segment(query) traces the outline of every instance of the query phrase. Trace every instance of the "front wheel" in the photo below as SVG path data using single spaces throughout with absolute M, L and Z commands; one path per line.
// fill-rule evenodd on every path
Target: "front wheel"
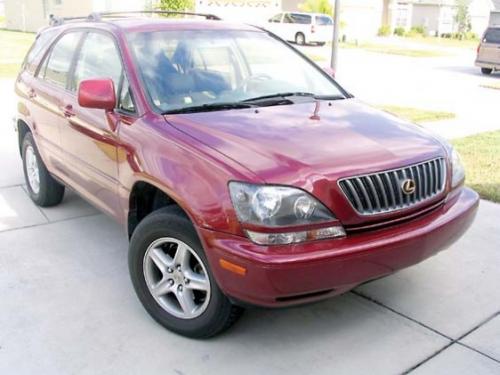
M 242 309 L 232 304 L 219 288 L 212 274 L 204 252 L 196 233 L 190 221 L 178 207 L 170 206 L 154 212 L 144 219 L 135 230 L 131 240 L 129 252 L 129 270 L 136 293 L 144 307 L 153 318 L 167 329 L 188 337 L 199 338 L 207 338 L 215 335 L 230 327 L 241 316 Z
M 481 68 L 481 73 L 486 75 L 490 75 L 492 73 L 492 69 L 490 68 Z
M 295 39 L 296 44 L 301 45 L 305 45 L 306 41 L 305 42 L 305 37 L 303 33 L 300 32 L 296 34 Z

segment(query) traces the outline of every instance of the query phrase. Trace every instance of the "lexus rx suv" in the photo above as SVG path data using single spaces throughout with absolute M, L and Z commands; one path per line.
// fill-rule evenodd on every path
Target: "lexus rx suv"
M 246 306 L 280 307 L 306 303 L 344 293 L 356 286 L 417 263 L 448 247 L 463 234 L 474 218 L 478 204 L 478 194 L 463 186 L 464 171 L 458 155 L 449 144 L 414 125 L 368 106 L 353 97 L 328 74 L 277 36 L 260 28 L 222 21 L 215 18 L 162 18 L 106 14 L 81 20 L 59 21 L 39 32 L 16 80 L 17 108 L 16 127 L 29 196 L 37 205 L 45 207 L 60 204 L 68 187 L 123 225 L 129 235 L 129 272 L 139 300 L 158 323 L 184 336 L 200 338 L 214 336 L 235 322 Z

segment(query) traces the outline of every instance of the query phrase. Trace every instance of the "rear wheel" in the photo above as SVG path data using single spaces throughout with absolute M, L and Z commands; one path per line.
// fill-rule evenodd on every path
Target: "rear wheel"
M 492 69 L 490 68 L 481 68 L 481 73 L 486 75 L 490 75 L 492 73 Z
M 296 34 L 295 39 L 296 44 L 301 45 L 305 45 L 305 37 L 303 33 L 300 32 Z
M 39 206 L 46 207 L 57 205 L 61 202 L 64 196 L 65 187 L 55 180 L 49 173 L 40 156 L 32 135 L 29 131 L 23 139 L 22 148 L 23 169 L 28 192 L 33 202 Z
M 207 338 L 215 335 L 230 327 L 241 316 L 242 309 L 233 305 L 216 284 L 200 242 L 190 221 L 177 206 L 169 206 L 154 212 L 141 222 L 132 235 L 129 252 L 129 268 L 132 281 L 137 294 L 144 307 L 155 320 L 168 329 L 185 336 L 196 338 Z

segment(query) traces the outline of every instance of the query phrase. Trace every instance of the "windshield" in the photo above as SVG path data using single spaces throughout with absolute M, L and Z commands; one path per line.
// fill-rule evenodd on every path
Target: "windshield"
M 134 53 L 147 90 L 154 105 L 162 112 L 167 112 L 197 107 L 202 111 L 204 106 L 214 107 L 220 102 L 222 109 L 227 108 L 228 103 L 239 103 L 256 98 L 265 97 L 283 93 L 309 93 L 314 96 L 344 98 L 344 94 L 331 79 L 289 47 L 265 33 L 250 31 L 214 30 L 197 31 L 161 31 L 136 33 L 129 35 L 129 42 Z

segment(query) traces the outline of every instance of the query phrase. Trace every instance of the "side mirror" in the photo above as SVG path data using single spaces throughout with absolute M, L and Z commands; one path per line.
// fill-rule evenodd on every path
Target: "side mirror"
M 331 68 L 332 67 L 326 66 L 322 68 L 324 72 L 328 75 L 333 78 L 335 78 L 335 71 Z
M 116 106 L 116 98 L 113 80 L 107 78 L 103 78 L 101 79 L 90 79 L 81 81 L 78 91 L 78 102 L 80 106 L 88 108 L 104 109 L 106 111 L 113 111 Z

